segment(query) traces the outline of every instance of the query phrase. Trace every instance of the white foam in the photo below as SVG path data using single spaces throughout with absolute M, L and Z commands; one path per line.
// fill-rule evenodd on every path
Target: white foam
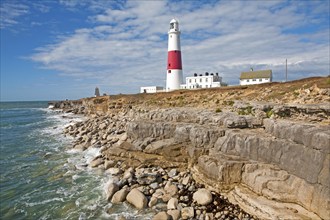
M 100 148 L 95 148 L 91 147 L 89 148 L 83 152 L 84 154 L 84 158 L 86 159 L 86 163 L 89 164 L 93 159 L 101 154 L 100 152 Z
M 64 202 L 63 198 L 51 198 L 53 199 L 49 199 L 39 202 L 32 202 L 30 203 L 26 202 L 26 205 L 30 207 L 37 205 L 39 205 L 46 204 L 51 202 L 58 201 Z

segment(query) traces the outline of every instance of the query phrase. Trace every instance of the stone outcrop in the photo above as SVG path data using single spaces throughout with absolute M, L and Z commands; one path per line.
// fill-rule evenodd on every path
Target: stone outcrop
M 130 139 L 150 138 L 154 139 L 145 150 L 149 152 L 156 151 L 172 144 L 185 143 L 196 170 L 201 173 L 209 179 L 213 179 L 221 189 L 234 191 L 235 187 L 247 188 L 251 194 L 261 195 L 275 207 L 279 206 L 288 207 L 292 204 L 296 204 L 304 210 L 297 214 L 295 210 L 286 212 L 288 216 L 303 216 L 312 217 L 319 216 L 325 219 L 329 214 L 330 200 L 323 195 L 329 195 L 329 165 L 330 127 L 321 125 L 289 121 L 282 119 L 257 118 L 250 115 L 240 115 L 230 112 L 215 113 L 190 109 L 167 109 L 165 110 L 151 111 L 135 117 L 134 121 L 127 124 L 127 134 Z M 280 213 L 275 211 L 281 209 L 272 208 L 268 213 L 260 216 L 274 217 Z M 266 110 L 270 107 L 259 108 Z M 267 213 L 267 209 L 262 212 Z M 235 200 L 234 196 L 230 197 Z
M 284 104 L 274 98 L 274 102 L 218 100 L 224 108 L 214 111 L 197 108 L 158 108 L 153 110 L 133 100 L 125 103 L 123 98 L 113 101 L 108 98 L 88 99 L 76 103 L 66 102 L 58 104 L 68 112 L 80 113 L 91 115 L 87 120 L 67 127 L 63 132 L 75 138 L 74 149 L 84 150 L 90 147 L 99 148 L 101 153 L 89 165 L 94 168 L 105 169 L 108 174 L 119 179 L 115 184 L 108 188 L 107 199 L 112 199 L 113 203 L 127 201 L 139 209 L 150 207 L 165 218 L 181 219 L 191 219 L 196 218 L 207 219 L 244 218 L 245 213 L 226 202 L 227 198 L 232 204 L 237 204 L 247 212 L 262 219 L 327 219 L 330 215 L 330 128 L 329 124 L 330 106 L 325 102 L 330 98 L 324 98 L 330 90 L 314 88 L 299 90 L 298 101 Z M 208 199 L 202 201 L 198 195 L 202 188 L 208 191 Z M 320 103 L 304 104 L 303 100 L 311 100 L 315 96 Z M 168 104 L 175 103 L 175 97 L 169 97 Z M 267 87 L 261 96 L 272 92 Z M 295 91 L 287 96 L 296 97 Z M 222 207 L 220 203 L 227 204 Z M 180 94 L 180 99 L 185 96 Z M 189 170 L 186 174 L 183 170 Z
M 128 202 L 138 209 L 142 209 L 147 207 L 148 200 L 147 199 L 144 194 L 137 189 L 133 189 L 128 193 L 127 198 L 126 198 Z

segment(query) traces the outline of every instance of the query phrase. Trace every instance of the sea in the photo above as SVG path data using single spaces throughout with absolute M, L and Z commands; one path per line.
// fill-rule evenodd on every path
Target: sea
M 101 169 L 90 168 L 87 164 L 100 153 L 98 148 L 89 148 L 83 152 L 75 151 L 72 147 L 73 138 L 63 135 L 63 129 L 71 124 L 84 120 L 84 117 L 54 110 L 48 108 L 48 102 L 0 102 L 0 219 L 6 220 L 33 219 L 114 219 L 118 219 L 121 215 L 127 219 L 151 219 L 150 215 L 134 209 L 126 203 L 114 205 L 106 201 L 106 188 L 112 180 L 111 175 Z

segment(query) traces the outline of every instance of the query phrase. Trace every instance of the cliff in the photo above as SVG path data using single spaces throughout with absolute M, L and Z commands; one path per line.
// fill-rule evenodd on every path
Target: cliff
M 89 147 L 101 147 L 102 155 L 94 165 L 108 168 L 109 161 L 121 161 L 120 168 L 158 166 L 166 168 L 175 168 L 190 172 L 194 181 L 215 192 L 226 195 L 231 203 L 239 205 L 244 211 L 261 219 L 330 219 L 330 128 L 329 124 L 330 108 L 330 77 L 317 77 L 286 83 L 276 83 L 245 87 L 231 87 L 216 89 L 188 91 L 176 91 L 171 93 L 124 95 L 84 99 L 66 104 L 60 103 L 56 106 L 72 112 L 85 114 L 90 116 L 87 121 L 66 128 L 65 133 L 76 137 L 74 148 L 83 150 Z

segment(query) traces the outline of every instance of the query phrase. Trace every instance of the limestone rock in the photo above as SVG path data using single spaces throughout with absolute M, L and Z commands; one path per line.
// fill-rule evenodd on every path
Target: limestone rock
M 150 198 L 149 204 L 148 202 L 148 207 L 150 207 L 150 208 L 156 205 L 158 201 L 158 198 L 157 198 L 153 196 Z
M 178 190 L 177 186 L 169 181 L 168 181 L 164 188 L 165 192 L 171 196 L 173 196 L 177 194 Z
M 180 213 L 181 215 L 180 211 L 175 209 L 176 210 L 169 210 L 168 209 L 167 214 L 171 216 L 173 220 L 179 220 L 180 218 Z
M 128 189 L 126 188 L 124 188 L 116 192 L 113 196 L 111 200 L 111 202 L 115 204 L 118 203 L 124 202 L 128 193 Z
M 176 198 L 172 198 L 168 201 L 167 205 L 167 209 L 169 210 L 173 209 L 177 209 L 178 203 L 178 199 Z
M 191 181 L 191 176 L 186 176 L 186 177 L 182 179 L 182 184 L 184 185 L 188 185 Z
M 206 205 L 210 204 L 213 200 L 212 195 L 210 191 L 206 189 L 200 189 L 194 193 L 193 196 L 193 200 L 197 202 L 200 205 Z
M 110 201 L 111 201 L 111 200 L 113 196 L 119 189 L 118 185 L 116 183 L 112 183 L 110 184 L 109 185 L 107 191 L 107 200 Z
M 152 183 L 157 182 L 157 181 L 160 177 L 159 174 L 155 173 L 144 173 L 140 175 L 136 175 L 137 179 L 137 182 L 142 185 L 148 185 Z
M 177 172 L 177 170 L 176 169 L 172 169 L 168 172 L 168 176 L 172 178 L 175 176 L 176 176 Z
M 192 207 L 185 207 L 181 209 L 181 216 L 183 220 L 190 219 L 190 218 L 194 218 L 195 214 L 194 216 L 194 208 Z
M 142 209 L 147 207 L 148 200 L 147 199 L 144 194 L 137 189 L 135 188 L 136 189 L 132 189 L 128 194 L 126 198 L 128 202 L 134 206 L 138 209 Z
M 106 170 L 114 166 L 115 164 L 115 162 L 111 160 L 105 160 L 104 165 L 104 169 Z
M 97 159 L 92 161 L 90 164 L 91 167 L 94 168 L 104 163 L 103 159 L 101 158 L 97 158 Z
M 163 211 L 164 212 L 160 212 L 155 215 L 152 219 L 153 220 L 172 220 L 172 217 L 165 212 Z

